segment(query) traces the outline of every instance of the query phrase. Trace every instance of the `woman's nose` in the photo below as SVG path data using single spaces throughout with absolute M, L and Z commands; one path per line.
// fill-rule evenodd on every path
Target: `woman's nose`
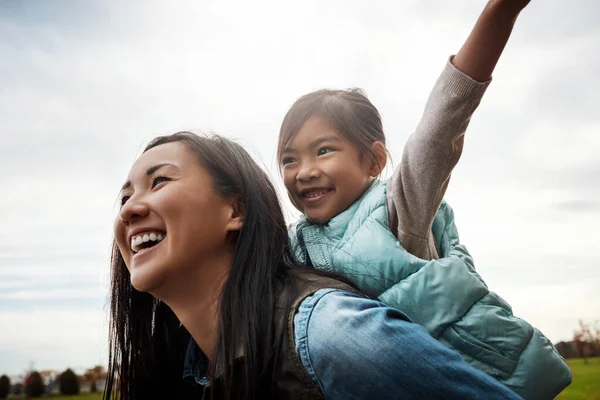
M 137 198 L 132 197 L 126 201 L 126 202 L 121 208 L 120 212 L 120 216 L 121 220 L 125 223 L 131 223 L 135 221 L 148 215 L 149 209 L 146 203 Z

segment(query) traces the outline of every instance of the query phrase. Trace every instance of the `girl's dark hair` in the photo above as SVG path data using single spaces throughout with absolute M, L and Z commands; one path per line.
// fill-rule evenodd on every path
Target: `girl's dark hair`
M 238 235 L 233 262 L 222 294 L 218 339 L 214 359 L 219 368 L 219 380 L 224 390 L 225 399 L 273 398 L 278 367 L 283 330 L 275 331 L 276 296 L 278 288 L 284 285 L 295 262 L 288 238 L 287 230 L 276 191 L 267 175 L 240 145 L 219 136 L 199 136 L 186 131 L 154 139 L 144 151 L 166 143 L 181 142 L 198 155 L 198 161 L 212 176 L 216 191 L 225 197 L 236 197 L 243 210 L 244 218 L 243 226 Z M 124 399 L 171 398 L 199 398 L 192 387 L 182 381 L 182 372 L 185 352 L 190 336 L 167 306 L 149 294 L 137 291 L 131 285 L 130 276 L 118 247 L 113 243 L 111 276 L 109 362 L 105 399 L 118 398 Z M 234 382 L 233 369 L 238 347 L 243 347 L 245 357 L 236 361 Z M 209 373 L 210 382 L 215 382 L 215 368 L 212 364 Z M 277 307 L 289 307 L 291 300 L 285 299 Z
M 335 90 L 323 89 L 309 93 L 299 98 L 292 106 L 285 116 L 280 129 L 277 152 L 277 158 L 281 161 L 281 154 L 285 146 L 298 132 L 307 120 L 313 117 L 321 117 L 326 119 L 336 132 L 351 142 L 357 149 L 361 156 L 365 156 L 373 160 L 377 160 L 372 148 L 374 142 L 379 141 L 385 146 L 385 138 L 381 118 L 377 109 L 362 90 L 357 88 L 342 90 Z

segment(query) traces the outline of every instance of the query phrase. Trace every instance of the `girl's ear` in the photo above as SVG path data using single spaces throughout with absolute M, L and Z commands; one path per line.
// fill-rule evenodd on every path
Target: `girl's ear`
M 373 177 L 378 177 L 382 172 L 385 167 L 387 160 L 387 152 L 384 144 L 379 141 L 374 141 L 371 147 L 371 153 L 372 157 L 370 161 L 369 170 L 369 175 Z

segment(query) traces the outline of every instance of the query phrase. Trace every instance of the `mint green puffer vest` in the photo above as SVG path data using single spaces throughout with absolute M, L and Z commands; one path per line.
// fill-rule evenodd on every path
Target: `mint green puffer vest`
M 390 230 L 388 224 L 385 182 L 375 184 L 352 206 L 323 225 L 316 225 L 303 218 L 289 231 L 299 259 L 312 264 L 315 268 L 340 274 L 355 283 L 364 293 L 404 312 L 415 322 L 426 328 L 432 336 L 447 346 L 459 352 L 468 363 L 499 380 L 526 399 L 552 399 L 571 382 L 571 373 L 563 359 L 544 335 L 525 321 L 513 315 L 511 308 L 501 297 L 489 290 L 475 269 L 472 258 L 464 246 L 460 244 L 451 208 L 444 201 L 436 214 L 432 229 L 441 259 L 435 260 L 424 260 L 411 255 L 404 249 Z

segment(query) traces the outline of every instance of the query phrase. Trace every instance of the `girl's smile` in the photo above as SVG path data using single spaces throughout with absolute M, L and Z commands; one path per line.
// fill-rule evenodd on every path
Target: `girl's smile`
M 373 178 L 371 169 L 366 157 L 362 157 L 353 144 L 337 133 L 325 118 L 319 117 L 312 117 L 305 123 L 284 148 L 281 155 L 281 162 L 283 166 L 284 183 L 295 206 L 306 215 L 308 219 L 315 223 L 325 223 L 346 209 L 360 197 L 369 186 Z

